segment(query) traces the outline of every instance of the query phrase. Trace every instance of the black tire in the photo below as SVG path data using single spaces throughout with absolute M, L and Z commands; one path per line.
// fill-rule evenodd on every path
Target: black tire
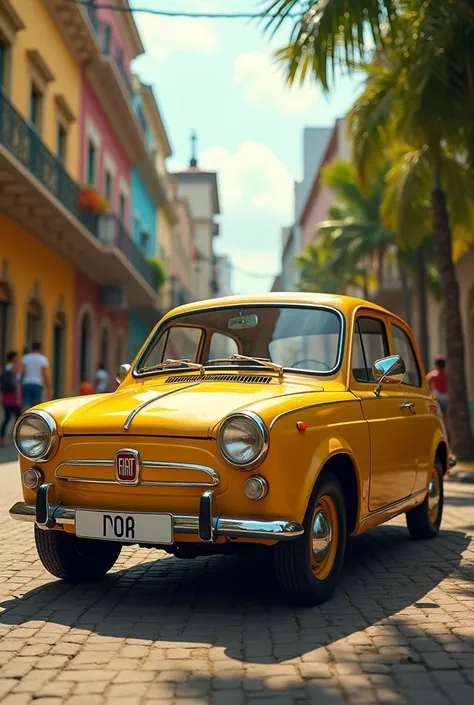
M 408 530 L 412 538 L 416 540 L 432 539 L 436 536 L 439 530 L 442 518 L 444 501 L 444 482 L 443 469 L 439 460 L 437 459 L 430 475 L 429 486 L 429 491 L 422 504 L 418 506 L 406 513 L 406 519 Z M 430 493 L 432 482 L 437 483 L 439 500 L 436 513 L 434 516 L 434 506 L 432 493 Z M 432 509 L 430 511 L 430 501 L 432 505 Z
M 102 577 L 112 568 L 119 556 L 122 548 L 121 543 L 80 538 L 65 532 L 44 530 L 35 525 L 35 541 L 38 554 L 43 566 L 55 577 L 75 582 L 81 582 L 95 580 Z
M 338 480 L 332 473 L 326 472 L 318 479 L 310 499 L 303 524 L 305 531 L 302 537 L 285 542 L 280 542 L 274 549 L 275 570 L 278 584 L 286 600 L 292 604 L 308 606 L 315 606 L 327 600 L 332 594 L 337 585 L 340 572 L 343 564 L 346 544 L 346 509 L 342 489 Z M 334 558 L 328 574 L 321 578 L 317 577 L 313 569 L 312 550 L 313 533 L 312 528 L 315 512 L 325 497 L 329 497 L 335 508 L 335 515 L 332 523 L 337 523 L 337 535 L 332 549 Z

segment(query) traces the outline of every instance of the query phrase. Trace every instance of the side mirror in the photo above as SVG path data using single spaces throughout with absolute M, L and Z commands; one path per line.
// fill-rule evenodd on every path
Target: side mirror
M 405 377 L 406 370 L 404 360 L 398 355 L 394 355 L 377 360 L 373 363 L 372 372 L 373 377 L 377 384 L 374 392 L 378 397 L 383 384 L 398 384 L 402 383 Z
M 124 380 L 128 373 L 131 367 L 131 365 L 127 363 L 120 365 L 116 378 L 117 383 L 120 384 Z

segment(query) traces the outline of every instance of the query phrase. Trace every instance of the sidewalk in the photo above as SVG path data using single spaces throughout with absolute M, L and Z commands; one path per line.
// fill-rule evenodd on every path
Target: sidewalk
M 450 472 L 450 478 L 456 482 L 469 483 L 474 483 L 474 463 L 463 463 L 459 462 Z
M 16 461 L 17 459 L 17 452 L 12 444 L 6 447 L 0 447 L 0 464 Z

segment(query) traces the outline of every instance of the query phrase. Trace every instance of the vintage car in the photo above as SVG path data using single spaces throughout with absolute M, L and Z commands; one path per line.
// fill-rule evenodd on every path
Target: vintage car
M 329 597 L 336 586 L 348 539 L 405 512 L 409 532 L 414 539 L 432 539 L 439 530 L 443 508 L 443 480 L 449 465 L 447 437 L 440 408 L 427 387 L 419 353 L 409 327 L 397 317 L 370 302 L 336 295 L 280 293 L 259 296 L 231 297 L 194 303 L 171 310 L 157 325 L 132 364 L 121 366 L 116 392 L 51 401 L 27 411 L 17 422 L 13 436 L 19 455 L 24 500 L 10 509 L 12 519 L 34 522 L 37 552 L 46 569 L 56 577 L 76 581 L 98 578 L 112 568 L 124 545 L 155 547 L 185 559 L 218 552 L 260 550 L 273 561 L 278 583 L 287 601 L 314 606 Z

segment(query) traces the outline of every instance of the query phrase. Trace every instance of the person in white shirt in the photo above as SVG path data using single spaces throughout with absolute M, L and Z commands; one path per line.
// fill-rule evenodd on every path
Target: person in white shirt
M 49 374 L 49 363 L 47 358 L 41 352 L 41 343 L 35 341 L 31 347 L 31 352 L 25 354 L 22 359 L 21 368 L 22 387 L 23 397 L 23 404 L 26 409 L 41 403 L 45 392 L 47 399 L 51 398 L 51 390 Z
M 105 368 L 104 364 L 100 364 L 97 371 L 95 376 L 96 388 L 96 393 L 103 393 L 108 392 L 109 382 L 109 375 Z

